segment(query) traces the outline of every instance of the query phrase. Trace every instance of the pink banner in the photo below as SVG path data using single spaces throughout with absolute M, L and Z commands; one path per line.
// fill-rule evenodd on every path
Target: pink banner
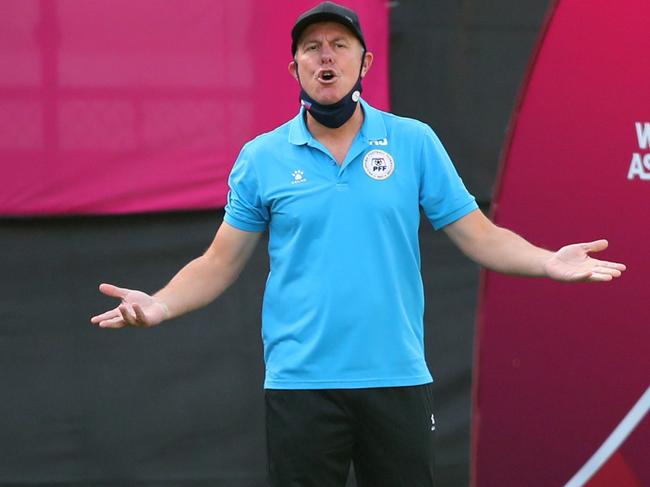
M 647 292 L 650 263 L 646 246 L 650 239 L 650 77 L 648 20 L 650 9 L 648 0 L 593 1 L 563 0 L 558 2 L 531 70 L 513 124 L 494 207 L 495 221 L 552 250 L 568 243 L 607 237 L 611 246 L 601 257 L 626 263 L 629 271 L 615 282 L 603 284 L 565 284 L 484 273 L 478 325 L 478 346 L 474 412 L 473 485 L 482 487 L 505 486 L 545 487 L 650 486 L 650 414 L 650 315 Z
M 298 109 L 298 86 L 286 69 L 290 59 L 290 30 L 296 17 L 318 1 L 277 2 L 272 0 L 137 0 L 86 1 L 82 0 L 3 0 L 0 4 L 0 157 L 2 173 L 0 215 L 89 214 L 121 213 L 212 208 L 225 204 L 227 175 L 243 143 L 293 117 Z M 364 98 L 379 108 L 388 109 L 388 8 L 385 0 L 351 0 L 346 3 L 358 12 L 369 49 L 375 53 L 375 62 L 364 84 Z

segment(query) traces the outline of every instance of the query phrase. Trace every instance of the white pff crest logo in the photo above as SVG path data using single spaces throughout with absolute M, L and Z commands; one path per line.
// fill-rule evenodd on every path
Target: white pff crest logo
M 307 178 L 304 177 L 304 171 L 300 169 L 296 169 L 291 173 L 293 177 L 293 180 L 291 184 L 298 184 L 307 182 Z
M 395 165 L 393 158 L 389 153 L 383 150 L 376 149 L 368 151 L 363 160 L 363 168 L 367 175 L 373 179 L 378 180 L 384 180 L 390 177 L 394 171 Z
M 436 429 L 435 422 L 434 414 L 431 414 L 431 421 L 432 425 L 431 427 L 431 431 L 434 431 Z

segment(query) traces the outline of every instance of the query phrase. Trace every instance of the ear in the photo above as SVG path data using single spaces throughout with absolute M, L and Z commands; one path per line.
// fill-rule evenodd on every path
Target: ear
M 291 76 L 298 81 L 299 80 L 297 70 L 297 64 L 294 59 L 289 63 L 288 68 L 288 70 Z
M 361 72 L 360 77 L 364 78 L 371 66 L 374 58 L 374 56 L 372 52 L 366 52 L 364 56 Z

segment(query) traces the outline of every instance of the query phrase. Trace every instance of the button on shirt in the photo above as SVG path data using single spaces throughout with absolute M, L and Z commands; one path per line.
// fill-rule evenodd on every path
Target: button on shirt
M 266 366 L 265 388 L 279 389 L 355 388 L 418 385 L 432 380 L 424 359 L 423 321 L 424 301 L 418 238 L 421 206 L 436 230 L 477 209 L 474 197 L 468 193 L 440 142 L 428 125 L 380 111 L 361 101 L 365 121 L 340 167 L 326 148 L 312 137 L 306 126 L 304 108 L 294 119 L 244 145 L 229 178 L 230 189 L 224 221 L 240 230 L 258 232 L 269 230 L 270 269 L 265 290 L 262 314 L 262 333 Z

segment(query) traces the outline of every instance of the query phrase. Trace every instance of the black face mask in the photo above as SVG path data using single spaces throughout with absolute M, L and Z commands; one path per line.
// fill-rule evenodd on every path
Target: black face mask
M 322 105 L 309 96 L 301 86 L 300 99 L 301 105 L 321 124 L 329 128 L 337 128 L 341 126 L 349 120 L 353 114 L 356 108 L 362 91 L 361 78 L 359 77 L 356 83 L 349 93 L 348 93 L 340 100 L 332 104 Z

